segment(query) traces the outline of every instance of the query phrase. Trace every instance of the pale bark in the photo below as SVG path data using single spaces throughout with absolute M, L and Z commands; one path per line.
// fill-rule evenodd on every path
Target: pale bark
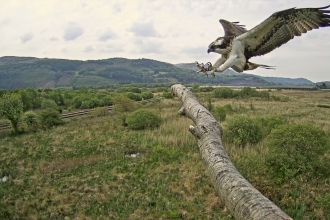
M 207 109 L 200 104 L 194 94 L 182 85 L 176 84 L 171 87 L 172 93 L 178 97 L 183 102 L 183 107 L 179 110 L 179 114 L 185 115 L 195 123 L 195 126 L 190 126 L 189 131 L 195 136 L 203 162 L 210 177 L 215 187 L 216 192 L 226 207 L 235 218 L 245 220 L 249 219 L 272 220 L 278 219 L 285 220 L 292 219 L 277 206 L 264 196 L 247 181 L 237 170 L 232 163 L 223 146 L 221 138 L 222 134 L 222 127 Z

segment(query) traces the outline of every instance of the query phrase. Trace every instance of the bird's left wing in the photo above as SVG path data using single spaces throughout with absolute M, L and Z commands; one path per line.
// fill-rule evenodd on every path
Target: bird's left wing
M 293 38 L 313 29 L 318 29 L 319 27 L 323 27 L 330 26 L 330 10 L 324 10 L 330 7 L 330 5 L 325 7 L 319 8 L 303 8 L 299 9 L 293 8 L 282 11 L 277 12 L 272 15 L 260 24 L 252 29 L 246 33 L 237 37 L 237 40 L 241 41 L 245 48 L 245 55 L 247 59 L 248 59 L 254 56 L 258 56 L 266 54 L 286 43 Z
M 230 22 L 226 20 L 222 19 L 219 20 L 219 21 L 223 27 L 225 32 L 225 36 L 238 36 L 246 32 L 247 32 L 244 25 L 240 25 L 239 22 Z

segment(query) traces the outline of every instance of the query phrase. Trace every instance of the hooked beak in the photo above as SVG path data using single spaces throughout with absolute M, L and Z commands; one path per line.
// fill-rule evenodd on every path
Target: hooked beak
M 214 50 L 213 49 L 209 49 L 208 48 L 207 53 L 214 52 Z

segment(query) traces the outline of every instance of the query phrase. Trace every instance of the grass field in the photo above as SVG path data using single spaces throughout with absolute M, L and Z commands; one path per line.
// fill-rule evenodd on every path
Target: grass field
M 194 137 L 188 131 L 188 126 L 193 123 L 188 119 L 176 114 L 181 105 L 178 99 L 173 100 L 165 100 L 160 104 L 149 103 L 145 107 L 152 109 L 163 118 L 163 123 L 159 128 L 151 130 L 134 131 L 122 126 L 121 118 L 115 113 L 99 117 L 92 115 L 73 119 L 63 125 L 46 130 L 13 136 L 6 131 L 0 132 L 0 175 L 10 177 L 6 182 L 0 182 L 0 219 L 233 219 L 217 196 L 203 166 Z M 310 179 L 303 184 L 299 181 L 281 182 L 281 185 L 272 179 L 268 172 L 264 159 L 269 150 L 263 140 L 259 144 L 243 148 L 224 143 L 228 153 L 240 172 L 259 190 L 295 219 L 330 219 L 330 196 L 329 189 L 330 179 Z M 330 104 L 330 93 L 321 91 L 272 91 L 270 95 L 280 97 L 276 100 L 258 100 L 258 98 L 238 99 L 212 99 L 214 107 L 231 104 L 233 108 L 241 110 L 228 116 L 222 127 L 226 128 L 227 121 L 241 114 L 253 117 L 280 116 L 294 123 L 312 123 L 330 133 L 330 109 L 317 107 L 318 104 Z M 202 104 L 207 105 L 208 93 L 199 93 L 198 97 Z

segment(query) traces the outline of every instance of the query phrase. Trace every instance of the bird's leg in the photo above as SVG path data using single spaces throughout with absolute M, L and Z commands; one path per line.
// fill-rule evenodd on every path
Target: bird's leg
M 233 65 L 237 59 L 237 55 L 236 54 L 234 55 L 230 55 L 228 59 L 218 68 L 214 71 L 218 72 L 222 72 L 227 69 L 231 67 L 232 65 L 233 67 Z
M 211 66 L 208 68 L 208 72 L 209 71 L 211 72 L 209 73 L 213 75 L 213 78 L 215 78 L 215 72 L 218 67 L 223 64 L 226 60 L 226 59 L 222 57 L 218 59 L 213 65 L 209 62 L 207 63 Z

